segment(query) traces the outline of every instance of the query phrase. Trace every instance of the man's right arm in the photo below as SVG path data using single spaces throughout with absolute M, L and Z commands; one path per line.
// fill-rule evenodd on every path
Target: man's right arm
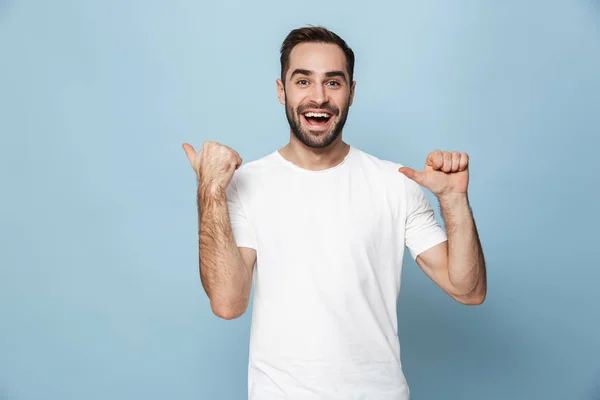
M 251 292 L 253 271 L 257 256 L 256 250 L 244 247 L 238 248 L 233 233 L 227 197 L 227 189 L 237 168 L 241 165 L 242 161 L 238 153 L 229 147 L 213 142 L 205 142 L 198 153 L 188 143 L 182 144 L 187 156 L 198 178 L 198 187 L 197 196 L 199 228 L 199 266 L 201 282 L 209 298 L 212 310 L 218 316 L 225 319 L 232 319 L 241 316 L 247 309 Z
M 199 237 L 199 263 L 201 282 L 210 300 L 211 307 L 216 316 L 226 319 L 231 319 L 239 317 L 246 311 L 251 293 L 253 269 L 256 259 L 256 250 L 248 248 L 238 248 L 234 238 L 228 211 L 226 193 L 223 189 L 213 193 L 199 186 L 198 195 Z

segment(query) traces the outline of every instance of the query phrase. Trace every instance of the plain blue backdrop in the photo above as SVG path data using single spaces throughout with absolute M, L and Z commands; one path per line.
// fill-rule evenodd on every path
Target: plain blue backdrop
M 266 1 L 0 1 L 0 398 L 10 400 L 245 399 L 250 313 L 232 322 L 213 317 L 198 275 L 195 178 L 180 144 L 187 141 L 199 148 L 204 140 L 218 141 L 237 149 L 247 162 L 283 146 L 290 136 L 284 112 L 276 97 L 280 44 L 291 28 L 319 23 L 341 34 L 356 52 L 356 96 L 344 134 L 346 141 L 370 153 L 420 169 L 428 152 L 437 149 L 467 151 L 471 157 L 470 197 L 488 262 L 489 293 L 482 307 L 464 307 L 445 296 L 407 256 L 398 311 L 403 362 L 414 400 L 562 399 L 600 399 L 600 268 L 599 263 L 600 3 L 592 0 L 554 1 L 363 1 L 296 2 Z

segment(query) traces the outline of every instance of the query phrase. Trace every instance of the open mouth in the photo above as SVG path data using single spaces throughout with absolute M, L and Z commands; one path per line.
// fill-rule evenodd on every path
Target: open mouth
M 302 114 L 303 117 L 308 125 L 312 127 L 319 128 L 323 128 L 328 126 L 332 119 L 333 115 L 328 112 L 318 112 L 310 111 Z

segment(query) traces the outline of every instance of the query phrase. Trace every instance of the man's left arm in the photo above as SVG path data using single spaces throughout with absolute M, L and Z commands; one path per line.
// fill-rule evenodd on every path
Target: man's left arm
M 439 198 L 442 217 L 445 222 L 448 240 L 423 252 L 417 256 L 416 262 L 430 278 L 452 297 L 463 304 L 474 305 L 479 305 L 485 300 L 487 288 L 486 270 L 485 259 L 475 223 L 467 196 L 457 195 Z
M 483 251 L 467 195 L 469 158 L 467 154 L 443 152 L 438 150 L 428 155 L 424 171 L 418 172 L 404 166 L 398 170 L 417 183 L 433 192 L 439 201 L 442 217 L 445 222 L 448 240 L 441 243 L 423 252 L 416 257 L 416 262 L 423 270 L 440 288 L 457 301 L 464 304 L 473 305 L 481 304 L 485 300 L 487 289 L 486 267 Z

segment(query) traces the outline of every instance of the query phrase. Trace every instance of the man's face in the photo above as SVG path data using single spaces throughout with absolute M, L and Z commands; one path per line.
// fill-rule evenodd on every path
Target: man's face
M 294 47 L 290 54 L 289 65 L 285 78 L 285 85 L 281 80 L 277 81 L 279 101 L 285 105 L 287 118 L 293 134 L 305 145 L 312 148 L 323 148 L 331 144 L 341 133 L 347 118 L 348 111 L 353 99 L 355 82 L 349 82 L 349 75 L 346 66 L 346 59 L 343 52 L 337 45 L 318 43 L 303 43 Z

